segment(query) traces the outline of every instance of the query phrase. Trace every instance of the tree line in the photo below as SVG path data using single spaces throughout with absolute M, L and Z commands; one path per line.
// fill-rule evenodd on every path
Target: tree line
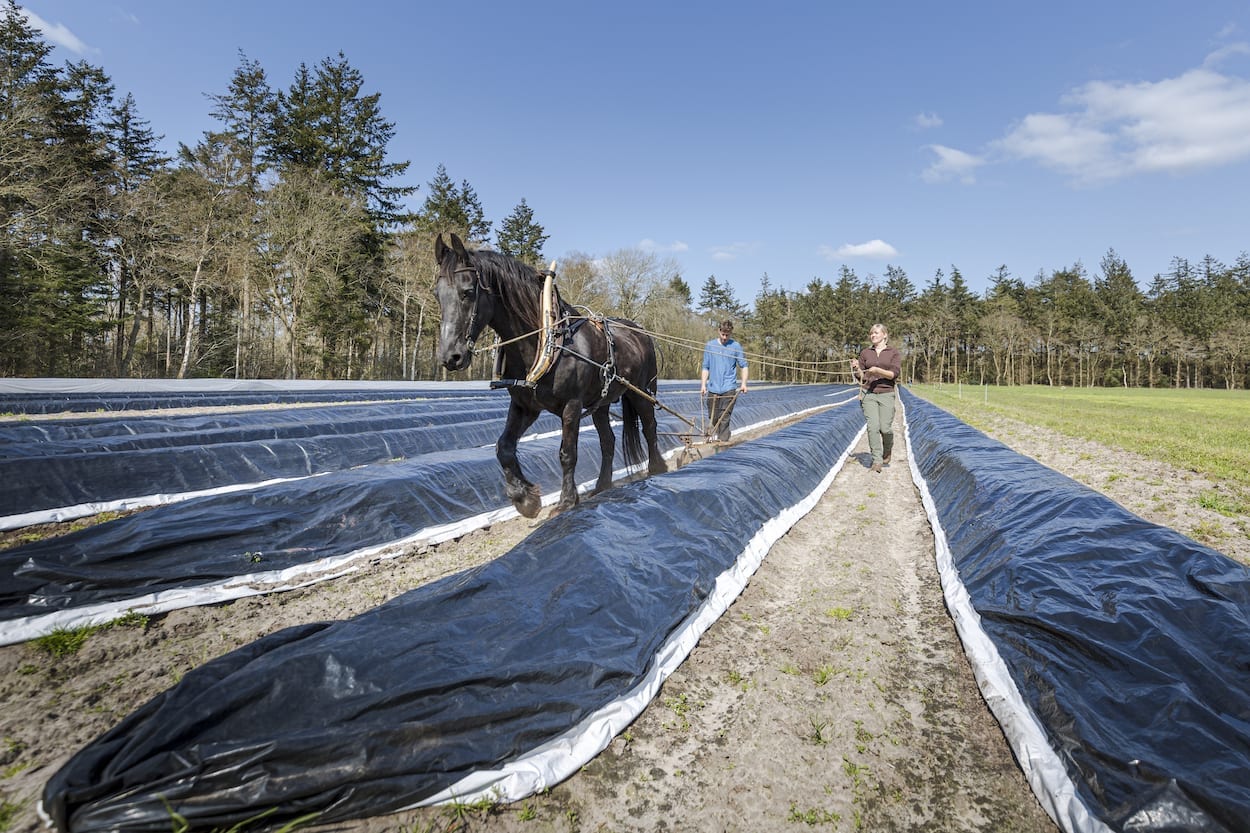
M 51 48 L 8 0 L 0 25 L 0 376 L 430 379 L 443 376 L 435 360 L 438 308 L 432 293 L 434 235 L 449 232 L 541 266 L 547 234 L 524 198 L 497 224 L 489 220 L 472 185 L 437 165 L 416 210 L 406 209 L 420 189 L 400 184 L 411 163 L 391 160 L 388 146 L 396 131 L 362 77 L 342 54 L 299 67 L 288 85 L 275 90 L 262 65 L 243 54 L 224 92 L 208 96 L 217 127 L 168 158 L 131 95 L 118 96 L 106 72 L 85 62 L 50 65 Z M 749 305 L 713 274 L 701 283 L 697 297 L 676 262 L 636 248 L 606 254 L 564 253 L 558 265 L 558 283 L 565 299 L 596 314 L 629 317 L 657 335 L 665 378 L 693 378 L 717 320 L 733 318 L 759 381 L 847 381 L 847 360 L 863 345 L 872 322 L 886 323 L 904 354 L 906 380 L 1006 384 L 1245 387 L 1250 346 L 1250 259 L 1243 253 L 1231 267 L 1207 257 L 1195 264 L 1178 257 L 1142 291 L 1124 261 L 1109 250 L 1092 278 L 1080 264 L 1022 281 L 1001 266 L 982 295 L 971 292 L 957 267 L 938 272 L 919 289 L 901 268 L 862 277 L 844 265 L 834 279 L 813 278 L 798 292 L 775 288 L 766 273 Z M 485 379 L 493 364 L 483 353 L 469 373 Z

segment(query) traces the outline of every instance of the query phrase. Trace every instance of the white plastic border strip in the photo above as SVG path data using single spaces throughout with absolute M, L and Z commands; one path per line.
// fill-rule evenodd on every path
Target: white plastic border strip
M 946 603 L 984 699 L 1000 725 L 1029 785 L 1043 808 L 1058 826 L 1069 833 L 1111 833 L 1111 828 L 1092 815 L 1080 798 L 1061 760 L 1049 743 L 1039 721 L 1020 693 L 1010 672 L 993 642 L 981 626 L 981 620 L 958 573 L 929 488 L 916 463 L 911 440 L 911 428 L 904 409 L 904 433 L 910 470 L 933 530 L 937 567 Z
M 865 430 L 861 429 L 817 486 L 806 496 L 762 525 L 729 569 L 722 573 L 706 599 L 674 632 L 660 648 L 649 672 L 634 688 L 557 737 L 497 769 L 475 771 L 443 791 L 403 809 L 447 803 L 514 802 L 564 781 L 606 748 L 615 736 L 624 731 L 655 697 L 664 681 L 680 666 L 702 636 L 740 594 L 775 542 L 816 505 L 844 464 Z
M 517 510 L 509 506 L 482 513 L 451 523 L 425 528 L 404 538 L 282 569 L 237 576 L 215 582 L 182 588 L 172 588 L 127 599 L 77 607 L 0 622 L 0 646 L 30 640 L 59 629 L 67 629 L 108 623 L 127 613 L 153 615 L 178 609 L 223 602 L 251 596 L 296 589 L 343 576 L 359 568 L 361 562 L 392 558 L 401 554 L 404 548 L 417 544 L 436 544 L 518 516 Z M 558 495 L 546 502 L 554 502 Z

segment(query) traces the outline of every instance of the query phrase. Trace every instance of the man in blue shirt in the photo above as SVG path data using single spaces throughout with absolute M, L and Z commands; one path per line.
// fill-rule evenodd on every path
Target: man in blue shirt
M 714 432 L 718 441 L 727 442 L 730 437 L 730 418 L 737 395 L 747 392 L 748 366 L 741 344 L 732 339 L 733 321 L 726 320 L 719 324 L 719 337 L 711 340 L 705 346 L 702 363 L 701 394 L 707 397 L 707 407 L 710 426 L 709 433 Z M 741 382 L 738 381 L 738 368 L 741 368 Z

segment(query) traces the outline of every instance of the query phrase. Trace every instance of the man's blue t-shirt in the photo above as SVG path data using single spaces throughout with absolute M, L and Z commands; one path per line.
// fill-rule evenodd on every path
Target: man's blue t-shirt
M 725 344 L 721 344 L 719 338 L 714 338 L 705 345 L 702 368 L 709 371 L 707 387 L 709 393 L 720 394 L 728 393 L 739 387 L 737 370 L 748 366 L 741 344 L 730 338 Z

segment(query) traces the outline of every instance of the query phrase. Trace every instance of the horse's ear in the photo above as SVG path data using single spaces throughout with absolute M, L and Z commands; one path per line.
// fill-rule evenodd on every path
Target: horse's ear
M 447 247 L 443 240 L 441 233 L 438 233 L 434 242 L 434 253 L 436 262 L 441 263 L 447 250 Z
M 460 262 L 465 263 L 469 263 L 469 258 L 462 241 L 455 232 L 450 232 L 451 246 Z

